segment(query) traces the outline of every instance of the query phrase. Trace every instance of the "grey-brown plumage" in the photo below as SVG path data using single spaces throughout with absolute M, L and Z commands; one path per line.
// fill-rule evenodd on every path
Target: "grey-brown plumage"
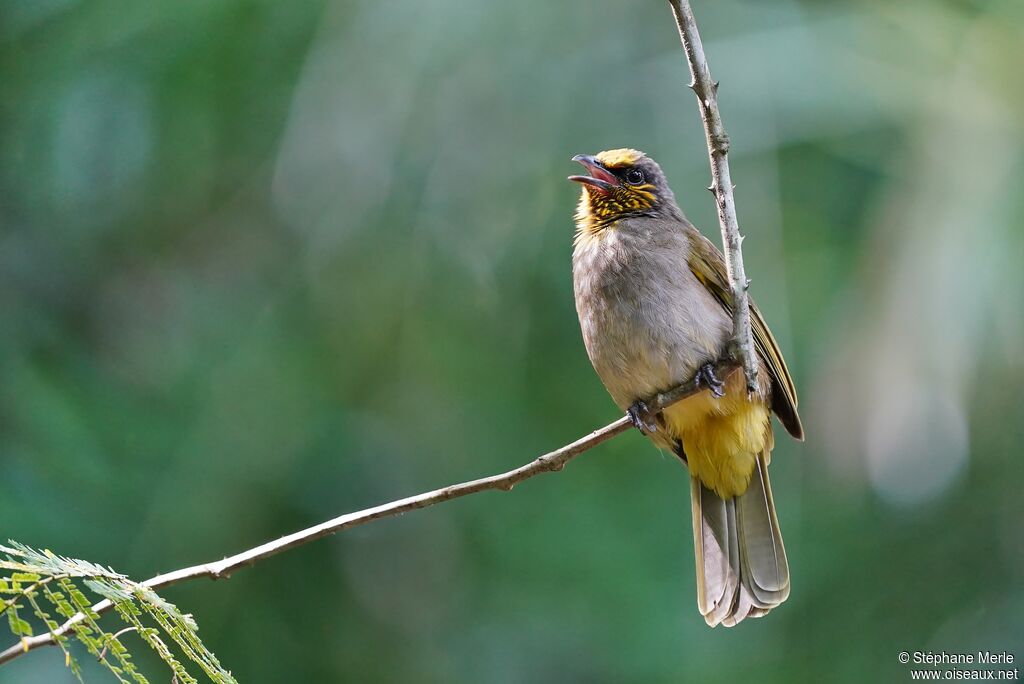
M 576 219 L 578 228 L 573 258 L 574 292 L 585 346 L 596 371 L 619 408 L 636 410 L 637 402 L 687 381 L 723 355 L 731 330 L 731 301 L 722 254 L 685 219 L 656 162 L 633 150 L 615 150 L 592 157 L 577 157 L 592 175 L 570 177 L 585 185 Z M 788 566 L 767 475 L 773 439 L 769 415 L 774 410 L 789 432 L 802 440 L 803 432 L 796 410 L 796 394 L 783 359 L 757 308 L 752 306 L 752 323 L 758 355 L 759 390 L 748 397 L 741 371 L 725 377 L 723 397 L 706 391 L 669 407 L 655 418 L 656 430 L 646 432 L 654 443 L 679 455 L 690 467 L 699 610 L 710 625 L 735 625 L 746 617 L 762 616 L 787 598 L 790 586 Z

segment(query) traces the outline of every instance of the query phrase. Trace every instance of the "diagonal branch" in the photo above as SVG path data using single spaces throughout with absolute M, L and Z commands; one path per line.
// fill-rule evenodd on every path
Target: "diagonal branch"
M 743 366 L 748 392 L 755 392 L 758 387 L 748 299 L 749 280 L 745 276 L 741 248 L 743 238 L 739 230 L 728 160 L 729 138 L 725 131 L 717 101 L 718 83 L 712 80 L 695 19 L 688 0 L 668 0 L 673 12 L 692 78 L 689 86 L 696 94 L 706 136 L 712 175 L 711 190 L 715 196 L 724 250 L 728 278 L 733 298 L 733 336 L 730 344 L 732 356 Z
M 729 281 L 733 297 L 733 338 L 730 345 L 730 356 L 717 364 L 716 373 L 721 377 L 740 366 L 744 369 L 748 390 L 755 391 L 757 383 L 748 299 L 748 286 L 741 254 L 742 237 L 739 231 L 727 157 L 729 142 L 717 105 L 717 84 L 712 80 L 689 0 L 669 0 L 677 25 L 692 77 L 691 87 L 695 92 L 706 134 L 713 181 L 710 188 L 715 194 Z M 629 429 L 631 424 L 627 416 L 622 418 L 574 442 L 511 471 L 446 487 L 341 516 L 220 560 L 181 569 L 153 577 L 142 584 L 154 590 L 196 578 L 224 579 L 240 569 L 287 550 L 362 524 L 487 490 L 510 490 L 518 483 L 542 473 L 559 471 L 573 458 Z M 31 650 L 56 643 L 55 635 L 64 635 L 83 621 L 85 616 L 79 612 L 52 633 L 26 638 L 0 653 L 0 665 Z M 704 390 L 696 378 L 647 401 L 652 410 L 657 411 Z M 103 600 L 91 607 L 95 613 L 104 613 L 112 607 L 111 601 Z
M 622 418 L 568 445 L 543 455 L 520 467 L 504 473 L 449 486 L 356 512 L 346 514 L 223 559 L 173 571 L 156 576 L 141 583 L 155 590 L 188 580 L 205 577 L 212 579 L 226 578 L 236 571 L 287 550 L 371 521 L 396 515 L 487 490 L 509 491 L 518 483 L 545 472 L 560 471 L 573 458 L 629 429 L 631 425 L 628 416 Z M 86 617 L 80 613 L 67 620 L 55 632 L 25 638 L 0 653 L 0 665 L 34 649 L 57 643 L 54 634 L 61 636 L 74 629 Z M 680 386 L 651 398 L 647 403 L 651 410 L 657 411 L 706 389 L 695 377 Z M 730 358 L 717 364 L 716 373 L 721 378 L 736 368 L 737 363 Z M 98 614 L 106 613 L 113 605 L 108 599 L 92 605 L 92 611 Z

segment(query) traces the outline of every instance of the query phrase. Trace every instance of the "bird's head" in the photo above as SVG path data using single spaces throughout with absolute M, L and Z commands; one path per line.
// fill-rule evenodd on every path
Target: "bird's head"
M 599 230 L 623 218 L 634 216 L 649 216 L 678 213 L 674 197 L 658 164 L 642 152 L 631 149 L 616 149 L 601 152 L 596 155 L 578 155 L 572 158 L 585 167 L 588 175 L 572 175 L 568 179 L 583 184 L 583 190 L 576 217 L 580 230 Z

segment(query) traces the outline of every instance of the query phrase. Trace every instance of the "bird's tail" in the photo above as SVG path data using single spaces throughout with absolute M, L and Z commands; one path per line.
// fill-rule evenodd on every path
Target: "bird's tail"
M 691 495 L 696 562 L 698 606 L 708 625 L 734 626 L 747 617 L 760 617 L 787 599 L 790 589 L 789 569 L 772 497 L 767 468 L 768 451 L 758 455 L 748 488 L 741 496 L 723 500 L 713 491 L 706 488 L 695 478 L 691 478 Z

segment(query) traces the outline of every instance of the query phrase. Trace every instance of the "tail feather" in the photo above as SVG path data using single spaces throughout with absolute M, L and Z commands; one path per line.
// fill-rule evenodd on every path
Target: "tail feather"
M 701 613 L 717 623 L 729 614 L 739 583 L 739 575 L 729 569 L 739 566 L 739 548 L 735 518 L 735 509 L 701 485 L 697 478 L 691 478 L 691 497 L 694 513 L 693 517 L 695 552 L 698 559 L 697 567 L 698 606 Z
M 742 523 L 739 528 L 742 566 L 745 576 L 749 578 L 749 588 L 765 607 L 773 607 L 788 598 L 790 583 L 789 570 L 769 483 L 766 463 L 760 456 L 746 493 L 737 499 L 738 517 Z
M 787 599 L 790 585 L 788 565 L 772 497 L 767 470 L 767 453 L 757 456 L 757 465 L 747 490 L 743 495 L 725 500 L 704 486 L 695 478 L 691 478 L 691 495 L 697 576 L 698 608 L 710 626 L 718 625 L 733 626 L 747 617 L 760 617 Z

